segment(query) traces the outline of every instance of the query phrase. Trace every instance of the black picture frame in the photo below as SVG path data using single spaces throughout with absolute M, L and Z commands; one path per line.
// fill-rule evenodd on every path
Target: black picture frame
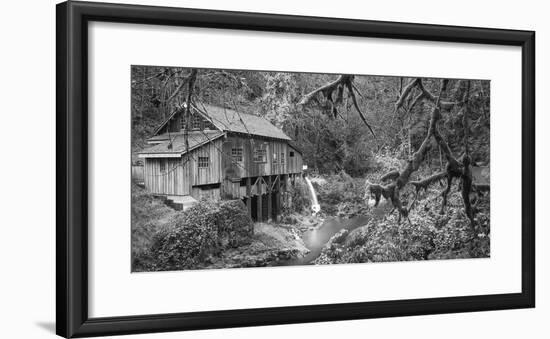
M 523 31 L 357 20 L 159 7 L 69 1 L 56 5 L 56 75 L 57 79 L 56 104 L 56 155 L 56 219 L 56 333 L 65 337 L 76 337 L 204 329 L 358 319 L 535 307 L 535 31 Z M 313 305 L 285 307 L 96 318 L 90 318 L 88 312 L 88 24 L 93 21 L 181 26 L 259 31 L 316 34 L 448 42 L 522 46 L 522 193 L 521 275 L 522 293 L 483 295 L 406 300 Z

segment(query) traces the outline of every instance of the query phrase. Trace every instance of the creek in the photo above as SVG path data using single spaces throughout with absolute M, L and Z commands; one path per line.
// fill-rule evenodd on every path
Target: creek
M 349 219 L 336 217 L 332 217 L 325 220 L 321 226 L 315 229 L 307 231 L 302 235 L 302 239 L 305 245 L 310 251 L 305 257 L 297 258 L 278 263 L 282 266 L 303 265 L 313 264 L 312 263 L 320 254 L 323 247 L 330 239 L 334 235 L 341 230 L 344 229 L 351 231 L 359 227 L 366 225 L 371 218 L 370 216 L 359 216 Z

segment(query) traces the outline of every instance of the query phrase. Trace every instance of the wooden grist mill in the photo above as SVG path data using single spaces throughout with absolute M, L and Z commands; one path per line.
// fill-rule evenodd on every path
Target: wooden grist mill
M 170 199 L 176 207 L 185 209 L 203 197 L 214 199 L 241 199 L 247 206 L 252 219 L 259 221 L 277 218 L 281 210 L 282 196 L 296 176 L 300 176 L 302 171 L 302 153 L 291 144 L 292 140 L 287 135 L 264 118 L 221 107 L 207 105 L 199 107 L 191 107 L 188 122 L 185 116 L 185 108 L 177 109 L 164 121 L 147 141 L 151 146 L 139 153 L 139 157 L 144 159 L 144 184 L 149 193 Z

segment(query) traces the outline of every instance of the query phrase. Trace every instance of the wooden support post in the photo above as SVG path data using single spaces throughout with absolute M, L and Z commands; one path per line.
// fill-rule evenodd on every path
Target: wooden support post
M 252 178 L 248 177 L 246 179 L 246 194 L 247 198 L 246 203 L 249 216 L 251 216 L 252 218 L 251 212 L 252 204 L 251 197 L 252 199 L 251 190 L 251 179 Z
M 268 198 L 267 209 L 268 219 L 272 219 L 272 178 L 271 174 L 268 178 L 267 187 L 268 185 Z
M 281 196 L 283 205 L 289 207 L 288 201 L 288 197 L 286 193 L 287 191 L 287 175 L 282 175 L 280 179 L 281 181 Z
M 148 176 L 147 171 L 148 164 L 147 160 L 149 159 L 145 158 L 143 162 L 143 170 L 144 186 L 146 191 L 149 192 L 150 192 L 150 189 L 149 184 L 147 181 Z
M 279 216 L 281 212 L 281 175 L 278 175 L 277 185 L 276 200 L 276 215 L 275 220 L 277 221 L 279 220 Z
M 194 173 L 193 166 L 195 165 L 191 156 L 189 155 L 191 154 L 187 154 L 187 158 L 183 161 L 185 161 L 185 165 L 183 165 L 188 167 L 189 188 L 189 195 L 192 195 L 193 190 L 194 178 Z
M 257 180 L 257 194 L 258 192 L 257 201 L 257 219 L 260 223 L 261 222 L 263 218 L 262 217 L 262 189 L 261 191 L 262 180 Z

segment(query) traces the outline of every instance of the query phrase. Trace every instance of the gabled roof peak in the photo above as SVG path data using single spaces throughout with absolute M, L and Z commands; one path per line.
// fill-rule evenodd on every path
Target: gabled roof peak
M 246 134 L 284 140 L 291 140 L 283 131 L 275 126 L 266 119 L 262 117 L 242 112 L 227 108 L 211 105 L 203 105 L 197 106 L 193 105 L 192 110 L 200 114 L 207 120 L 211 122 L 220 131 Z M 157 129 L 156 134 L 171 120 L 180 112 L 185 109 L 185 105 L 174 111 L 166 121 Z

